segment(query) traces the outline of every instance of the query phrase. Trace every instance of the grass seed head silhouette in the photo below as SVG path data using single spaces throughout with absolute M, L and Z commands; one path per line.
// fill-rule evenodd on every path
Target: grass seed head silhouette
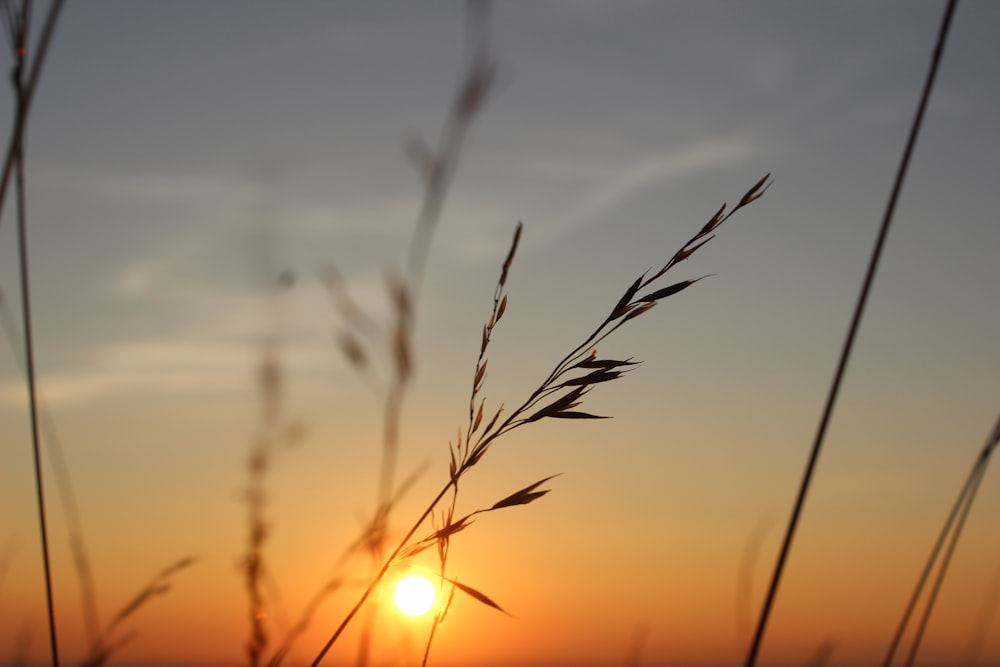
M 359 535 L 339 556 L 338 567 L 357 554 L 367 554 L 373 571 L 359 597 L 312 664 L 318 664 L 390 570 L 433 547 L 437 551 L 440 604 L 436 607 L 422 662 L 427 663 L 433 639 L 458 592 L 502 613 L 508 613 L 492 596 L 448 573 L 448 558 L 454 536 L 472 526 L 477 516 L 533 503 L 551 491 L 543 487 L 557 475 L 547 475 L 508 494 L 487 506 L 464 513 L 458 512 L 459 482 L 505 434 L 547 419 L 594 420 L 606 417 L 581 408 L 594 387 L 622 378 L 638 366 L 639 361 L 600 357 L 596 346 L 621 327 L 645 313 L 666 298 L 685 290 L 706 276 L 663 285 L 661 278 L 714 238 L 714 232 L 738 210 L 758 199 L 770 185 L 769 176 L 762 177 L 728 213 L 725 205 L 655 273 L 642 273 L 624 292 L 595 329 L 558 361 L 537 387 L 513 409 L 487 406 L 488 350 L 497 327 L 509 310 L 508 280 L 524 229 L 518 222 L 501 267 L 473 370 L 466 425 L 448 445 L 450 467 L 440 490 L 412 522 L 394 548 L 388 549 L 392 515 L 400 499 L 412 486 L 419 472 L 400 483 L 396 480 L 402 406 L 416 369 L 414 335 L 419 299 L 430 248 L 469 131 L 496 86 L 498 67 L 487 40 L 488 2 L 471 2 L 469 16 L 474 50 L 453 97 L 439 143 L 434 147 L 418 138 L 408 140 L 404 150 L 417 169 L 423 185 L 423 195 L 402 269 L 388 272 L 385 283 L 390 307 L 388 321 L 380 325 L 351 298 L 346 283 L 336 270 L 327 271 L 324 281 L 343 326 L 335 338 L 351 367 L 374 380 L 384 402 L 382 454 L 375 508 Z M 266 341 L 260 350 L 257 371 L 260 424 L 251 442 L 246 462 L 247 543 L 240 566 L 248 602 L 249 637 L 243 647 L 250 666 L 281 664 L 327 597 L 344 588 L 344 577 L 334 574 L 321 586 L 273 648 L 268 622 L 270 601 L 265 591 L 271 580 L 264 553 L 271 527 L 265 515 L 266 483 L 277 445 L 298 439 L 300 430 L 284 413 L 284 370 L 276 341 Z M 170 591 L 172 578 L 195 561 L 187 557 L 162 570 L 97 633 L 82 664 L 91 667 L 103 665 L 136 635 L 119 633 L 122 625 L 152 600 Z M 20 165 L 20 133 L 42 61 L 39 57 L 33 68 L 5 168 L 0 200 L 13 164 Z M 366 664 L 375 616 L 368 616 L 357 663 Z M 389 373 L 381 379 L 374 377 L 374 358 L 382 356 Z M 46 44 L 61 2 L 54 2 L 42 42 Z M 281 273 L 280 287 L 291 287 L 291 274 Z M 428 523 L 431 530 L 418 537 Z
M 506 289 L 508 277 L 523 233 L 523 223 L 517 224 L 494 291 L 491 311 L 483 328 L 479 352 L 474 368 L 465 433 L 459 428 L 456 441 L 449 444 L 449 468 L 447 481 L 408 530 L 312 663 L 317 666 L 391 568 L 436 545 L 439 556 L 441 581 L 452 583 L 451 597 L 456 589 L 484 604 L 503 610 L 484 592 L 446 576 L 448 556 L 453 536 L 469 527 L 477 515 L 533 502 L 549 492 L 538 488 L 554 476 L 548 476 L 506 496 L 493 504 L 456 517 L 459 482 L 468 471 L 480 463 L 493 445 L 503 436 L 518 428 L 546 419 L 601 419 L 605 417 L 578 409 L 594 386 L 620 379 L 640 363 L 629 359 L 600 358 L 596 346 L 628 322 L 632 321 L 665 299 L 685 290 L 706 276 L 661 286 L 661 279 L 671 270 L 714 238 L 714 233 L 739 210 L 760 198 L 772 183 L 768 173 L 754 184 L 731 210 L 726 203 L 653 275 L 641 274 L 626 290 L 595 329 L 558 361 L 538 387 L 504 418 L 504 404 L 498 406 L 484 428 L 485 398 L 481 396 L 487 379 L 488 349 L 495 329 L 507 310 L 509 299 Z M 436 616 L 425 651 L 425 661 L 437 629 L 448 609 L 447 604 Z M 434 521 L 434 529 L 423 537 L 414 539 L 418 531 L 427 520 Z M 447 498 L 449 503 L 442 512 L 437 508 Z

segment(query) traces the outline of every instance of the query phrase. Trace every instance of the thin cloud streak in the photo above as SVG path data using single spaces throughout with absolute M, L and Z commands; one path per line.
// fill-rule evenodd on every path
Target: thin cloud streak
M 732 165 L 746 161 L 752 153 L 751 144 L 745 140 L 712 140 L 699 143 L 678 151 L 639 159 L 603 181 L 593 184 L 588 190 L 592 193 L 576 206 L 563 212 L 555 214 L 538 227 L 537 243 L 543 245 L 551 243 L 582 227 L 591 224 L 611 211 L 628 199 L 655 184 L 661 184 L 713 168 Z
M 251 385 L 253 362 L 257 349 L 251 344 L 236 347 L 230 343 L 211 344 L 164 341 L 142 341 L 108 346 L 96 353 L 92 364 L 75 372 L 47 374 L 41 378 L 40 386 L 46 402 L 51 407 L 67 407 L 90 403 L 99 399 L 143 395 L 185 395 L 235 392 L 246 393 Z M 329 367 L 331 356 L 326 348 L 300 346 L 283 351 L 283 358 L 289 369 L 312 369 Z M 17 377 L 0 384 L 0 404 L 12 407 L 22 407 L 27 403 L 22 381 Z

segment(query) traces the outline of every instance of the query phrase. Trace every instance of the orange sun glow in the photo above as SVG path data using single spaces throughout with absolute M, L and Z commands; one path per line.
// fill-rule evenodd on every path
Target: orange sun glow
M 432 583 L 422 576 L 413 575 L 402 578 L 397 584 L 394 593 L 394 600 L 397 607 L 402 613 L 411 616 L 419 616 L 428 612 L 433 605 L 435 597 L 435 591 Z

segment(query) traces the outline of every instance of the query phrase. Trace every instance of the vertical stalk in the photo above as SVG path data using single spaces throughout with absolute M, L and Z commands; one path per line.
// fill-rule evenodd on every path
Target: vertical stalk
M 23 328 L 25 352 L 25 366 L 27 382 L 36 496 L 45 586 L 51 660 L 54 667 L 59 667 L 58 648 L 52 590 L 51 563 L 49 550 L 43 474 L 40 451 L 39 416 L 34 356 L 34 347 L 30 292 L 26 221 L 26 203 L 24 179 L 24 154 L 27 105 L 30 98 L 26 93 L 24 70 L 30 12 L 30 0 L 24 0 L 20 9 L 9 10 L 14 44 L 15 64 L 12 78 L 17 104 L 15 132 L 11 145 L 12 165 L 15 172 L 16 206 Z
M 64 4 L 64 0 L 53 0 L 48 13 L 37 48 L 37 53 L 31 65 L 31 71 L 26 85 L 22 87 L 22 98 L 19 103 L 19 111 L 16 115 L 0 179 L 0 211 L 2 211 L 5 200 L 6 193 L 15 160 L 20 153 L 20 142 L 23 137 L 27 114 L 30 107 L 41 71 L 55 27 L 59 15 Z
M 934 82 L 957 0 L 949 0 L 942 19 L 936 45 L 923 90 L 894 182 L 864 280 L 822 415 L 771 580 L 753 640 L 745 663 L 746 667 L 754 667 L 776 594 L 822 446 L 829 421 L 831 417 L 873 282 L 907 170 Z

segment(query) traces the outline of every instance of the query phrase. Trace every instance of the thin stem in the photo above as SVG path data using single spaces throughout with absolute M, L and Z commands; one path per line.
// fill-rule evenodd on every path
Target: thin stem
M 26 0 L 20 11 L 13 10 L 9 19 L 17 24 L 12 26 L 12 34 L 15 38 L 15 66 L 12 79 L 15 90 L 17 106 L 15 133 L 11 144 L 12 166 L 16 174 L 16 205 L 23 327 L 25 350 L 25 370 L 27 381 L 36 496 L 45 585 L 50 650 L 53 667 L 59 667 L 58 647 L 52 590 L 52 582 L 44 488 L 44 479 L 41 461 L 38 398 L 35 372 L 33 328 L 32 324 L 26 223 L 26 201 L 24 179 L 24 153 L 27 107 L 28 98 L 24 82 L 24 68 L 30 3 Z
M 417 530 L 430 515 L 450 488 L 456 491 L 460 478 L 481 459 L 489 445 L 501 435 L 522 425 L 549 416 L 570 414 L 557 411 L 550 415 L 539 413 L 524 419 L 518 419 L 539 397 L 557 389 L 566 389 L 567 393 L 557 401 L 567 402 L 563 410 L 573 407 L 567 403 L 581 399 L 592 385 L 585 379 L 597 371 L 591 371 L 573 384 L 568 381 L 557 386 L 553 385 L 565 364 L 587 346 L 580 345 L 560 362 L 539 388 L 499 426 L 494 429 L 492 421 L 472 447 L 467 440 L 464 452 L 458 444 L 460 462 L 453 458 L 450 479 L 431 502 L 388 557 L 356 603 L 335 631 L 313 662 L 311 667 L 316 667 L 393 565 L 396 559 L 409 542 Z M 641 280 L 633 284 L 608 317 L 586 341 L 592 341 L 611 321 L 620 320 L 600 337 L 607 335 L 640 313 L 646 311 L 651 304 L 695 282 L 687 280 L 679 289 L 665 288 L 631 301 Z M 675 257 L 686 258 L 707 240 L 696 246 L 691 245 L 720 225 L 721 209 L 708 225 L 681 249 Z M 486 324 L 479 360 L 483 360 L 485 347 L 488 343 L 491 330 L 501 315 L 495 290 L 493 312 L 490 323 Z M 758 198 L 767 186 L 768 174 L 749 190 L 734 210 L 738 209 Z M 502 288 L 520 236 L 519 225 L 498 284 Z M 608 360 L 600 360 L 593 362 L 611 368 L 631 366 L 637 362 Z M 474 398 L 483 379 L 478 377 L 485 369 L 485 361 L 481 366 L 478 360 L 472 392 Z M 597 383 L 620 377 L 624 370 L 615 370 L 608 376 L 592 381 Z M 475 514 L 508 505 L 495 505 L 491 508 L 476 511 L 456 523 L 462 523 Z M 676 262 L 671 262 L 657 275 L 661 275 Z M 454 526 L 453 517 L 448 516 L 448 526 Z M 475 420 L 469 433 L 475 430 Z
M 955 532 L 959 534 L 964 517 L 967 513 L 992 453 L 1000 440 L 1000 415 L 996 423 L 971 469 L 955 502 L 941 530 L 915 587 L 912 593 L 883 663 L 883 667 L 889 667 L 925 585 L 936 562 L 938 554 L 948 537 L 957 518 L 960 522 Z M 921 626 L 925 624 L 937 593 L 933 592 Z M 946 562 L 939 573 L 937 588 L 943 578 L 943 570 L 947 568 Z M 953 535 L 949 550 L 949 555 L 957 540 L 957 535 Z M 919 635 L 924 630 L 920 629 L 915 643 L 919 645 Z M 911 652 L 911 659 L 915 652 L 915 647 Z M 945 561 L 950 560 L 950 555 L 945 557 Z
M 370 548 L 376 563 L 381 559 L 397 475 L 403 405 L 412 375 L 411 354 L 414 338 L 416 308 L 424 278 L 432 239 L 443 210 L 447 195 L 457 167 L 465 137 L 492 83 L 492 66 L 488 46 L 488 7 L 486 2 L 469 3 L 468 17 L 475 50 L 468 69 L 455 94 L 437 151 L 424 156 L 427 160 L 419 165 L 424 182 L 423 196 L 404 266 L 394 303 L 390 345 L 395 360 L 385 400 L 382 451 L 375 511 Z M 367 666 L 377 615 L 373 608 L 360 635 L 357 663 L 361 667 Z M 473 35 L 478 26 L 480 35 Z
M 39 396 L 39 408 L 40 424 L 43 435 L 42 441 L 54 474 L 62 510 L 68 523 L 69 545 L 79 580 L 81 605 L 85 637 L 89 645 L 94 646 L 99 638 L 99 618 L 93 574 L 84 536 L 82 519 L 68 464 L 55 421 L 43 398 Z M 26 370 L 19 356 L 25 344 L 18 332 L 18 324 L 4 302 L 0 302 L 0 326 L 26 378 Z
M 395 562 L 395 559 L 452 486 L 453 482 L 449 480 L 420 516 L 386 559 L 376 575 L 370 582 L 358 600 L 331 636 L 312 663 L 310 667 L 317 667 L 326 654 L 367 600 Z
M 977 461 L 965 482 L 941 530 L 915 586 L 890 645 L 883 663 L 883 667 L 890 666 L 921 594 L 924 586 L 932 571 L 938 555 L 948 536 L 955 520 L 965 503 L 970 489 L 978 474 L 979 468 L 979 461 Z
M 425 647 L 421 667 L 426 667 L 433 642 L 436 636 L 437 630 L 443 621 L 444 615 L 448 612 L 454 593 L 455 587 L 452 583 L 452 596 L 447 603 L 438 605 L 431 623 L 431 627 Z M 439 577 L 438 594 L 440 597 L 446 583 L 447 563 L 450 550 L 450 536 L 445 536 L 438 541 L 439 554 Z M 450 505 L 445 516 L 446 523 L 450 523 L 453 519 L 457 503 L 458 489 L 457 481 L 462 473 L 458 473 L 454 481 Z
M 26 86 L 22 87 L 19 105 L 20 110 L 15 119 L 0 180 L 0 211 L 3 210 L 7 188 L 14 165 L 20 155 L 22 138 L 26 124 L 27 116 L 48 50 L 58 17 L 64 4 L 64 0 L 53 0 L 37 46 L 37 54 L 32 63 L 31 70 Z
M 915 586 L 883 662 L 883 667 L 890 666 L 925 584 L 933 569 L 940 551 L 952 530 L 952 526 L 965 505 L 984 468 L 1000 434 L 1000 416 L 993 432 L 974 463 L 944 523 Z
M 383 423 L 383 453 L 376 507 L 376 516 L 374 521 L 380 521 L 387 518 L 388 501 L 394 494 L 398 455 L 402 405 L 406 387 L 406 380 L 401 379 L 390 386 L 385 401 L 385 409 Z
M 934 82 L 957 0 L 949 0 L 941 24 L 937 41 L 923 90 L 894 182 L 849 329 L 823 411 L 812 448 L 759 619 L 756 631 L 746 659 L 746 667 L 754 666 L 789 552 L 831 417 L 878 266 L 879 261 L 891 224 L 896 204 L 899 197 Z
M 971 509 L 974 499 L 986 470 L 985 463 L 978 470 L 963 507 L 942 560 L 942 563 L 937 576 L 929 594 L 928 601 L 915 634 L 906 662 L 906 667 L 912 667 L 945 577 L 966 520 Z
M 473 120 L 493 83 L 493 64 L 491 59 L 489 38 L 490 4 L 488 0 L 467 2 L 467 34 L 473 49 L 469 68 L 455 95 L 450 112 L 445 124 L 438 151 L 424 168 L 425 187 L 423 200 L 405 263 L 405 276 L 414 296 L 421 290 L 433 230 L 440 218 L 447 192 L 456 170 L 464 139 Z

